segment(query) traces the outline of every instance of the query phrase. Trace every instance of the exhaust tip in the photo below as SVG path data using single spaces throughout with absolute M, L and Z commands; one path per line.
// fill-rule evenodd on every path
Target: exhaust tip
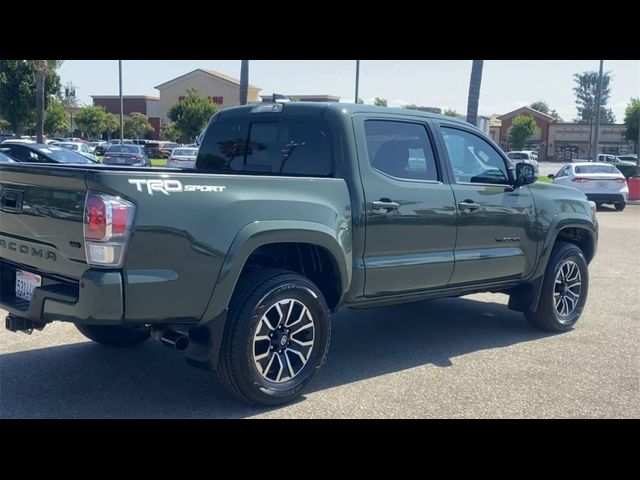
M 183 351 L 187 349 L 189 342 L 189 340 L 187 336 L 172 330 L 165 330 L 160 337 L 161 343 L 169 348 L 179 351 Z

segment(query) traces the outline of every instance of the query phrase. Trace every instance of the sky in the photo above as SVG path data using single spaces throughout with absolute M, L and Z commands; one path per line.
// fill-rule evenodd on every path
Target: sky
M 599 60 L 485 60 L 484 65 L 479 110 L 482 115 L 503 114 L 537 100 L 544 100 L 567 122 L 577 117 L 573 92 L 573 73 L 599 69 Z M 390 107 L 408 104 L 454 109 L 465 115 L 471 66 L 471 60 L 360 60 L 360 97 L 370 104 L 375 97 L 387 98 Z M 286 95 L 325 94 L 339 96 L 342 101 L 353 101 L 355 86 L 355 60 L 251 60 L 249 82 L 261 88 L 261 94 L 281 93 Z M 197 68 L 215 70 L 236 78 L 240 77 L 240 60 L 123 60 L 123 94 L 128 95 L 145 95 L 156 96 L 160 93 L 154 87 Z M 82 104 L 92 104 L 90 95 L 118 95 L 118 60 L 66 60 L 59 70 L 62 83 L 72 82 L 77 88 L 76 92 Z M 618 122 L 622 122 L 625 108 L 631 97 L 640 97 L 640 60 L 604 60 L 605 71 L 612 71 L 611 94 L 609 102 Z

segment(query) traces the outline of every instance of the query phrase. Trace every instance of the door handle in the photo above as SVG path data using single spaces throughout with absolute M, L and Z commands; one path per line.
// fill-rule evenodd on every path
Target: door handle
M 471 212 L 477 210 L 481 208 L 481 205 L 471 200 L 465 200 L 465 201 L 458 203 L 458 207 L 461 211 L 466 212 Z
M 400 206 L 401 205 L 397 202 L 391 201 L 392 200 L 386 198 L 382 198 L 381 200 L 375 201 L 372 202 L 373 209 L 384 209 L 389 211 L 392 210 L 398 210 Z

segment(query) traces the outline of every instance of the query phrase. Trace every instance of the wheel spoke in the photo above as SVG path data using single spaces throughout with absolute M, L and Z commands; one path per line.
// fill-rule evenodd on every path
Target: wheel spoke
M 277 328 L 275 327 L 273 327 L 270 322 L 265 313 L 262 317 L 260 322 L 264 322 L 271 331 L 273 331 Z
M 313 340 L 305 341 L 307 342 L 302 342 L 292 337 L 291 339 L 294 343 L 295 342 L 301 346 L 305 346 L 305 347 L 314 345 L 313 344 Z
M 268 357 L 271 352 L 268 348 L 267 351 L 265 353 L 255 356 L 254 359 L 256 362 L 256 363 L 261 360 Z
M 266 367 L 260 372 L 263 376 L 265 378 L 267 378 L 267 375 L 270 370 L 276 355 L 272 355 Z
M 287 350 L 287 351 L 292 352 L 297 355 L 298 355 L 301 360 L 303 365 L 305 365 L 307 361 L 307 357 L 304 356 L 301 352 L 290 347 Z
M 294 332 L 291 332 L 290 336 L 292 337 L 300 332 L 309 328 L 313 328 L 313 323 L 311 322 L 307 324 L 306 324 L 299 328 Z
M 276 376 L 275 382 L 280 382 L 282 378 L 282 376 L 284 369 L 284 363 L 281 358 L 280 354 L 273 355 L 275 356 L 273 357 L 277 357 L 279 365 L 280 366 L 278 372 Z
M 292 323 L 289 324 L 287 323 L 284 325 L 290 327 L 297 324 L 302 321 L 303 317 L 305 316 L 308 311 L 306 307 L 303 306 L 303 307 L 299 316 L 297 320 Z

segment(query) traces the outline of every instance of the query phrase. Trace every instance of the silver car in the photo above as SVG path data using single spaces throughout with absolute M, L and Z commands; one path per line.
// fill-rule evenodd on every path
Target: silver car
M 198 154 L 198 148 L 188 147 L 178 147 L 174 149 L 169 157 L 167 165 L 168 167 L 191 168 L 195 168 L 196 159 Z

